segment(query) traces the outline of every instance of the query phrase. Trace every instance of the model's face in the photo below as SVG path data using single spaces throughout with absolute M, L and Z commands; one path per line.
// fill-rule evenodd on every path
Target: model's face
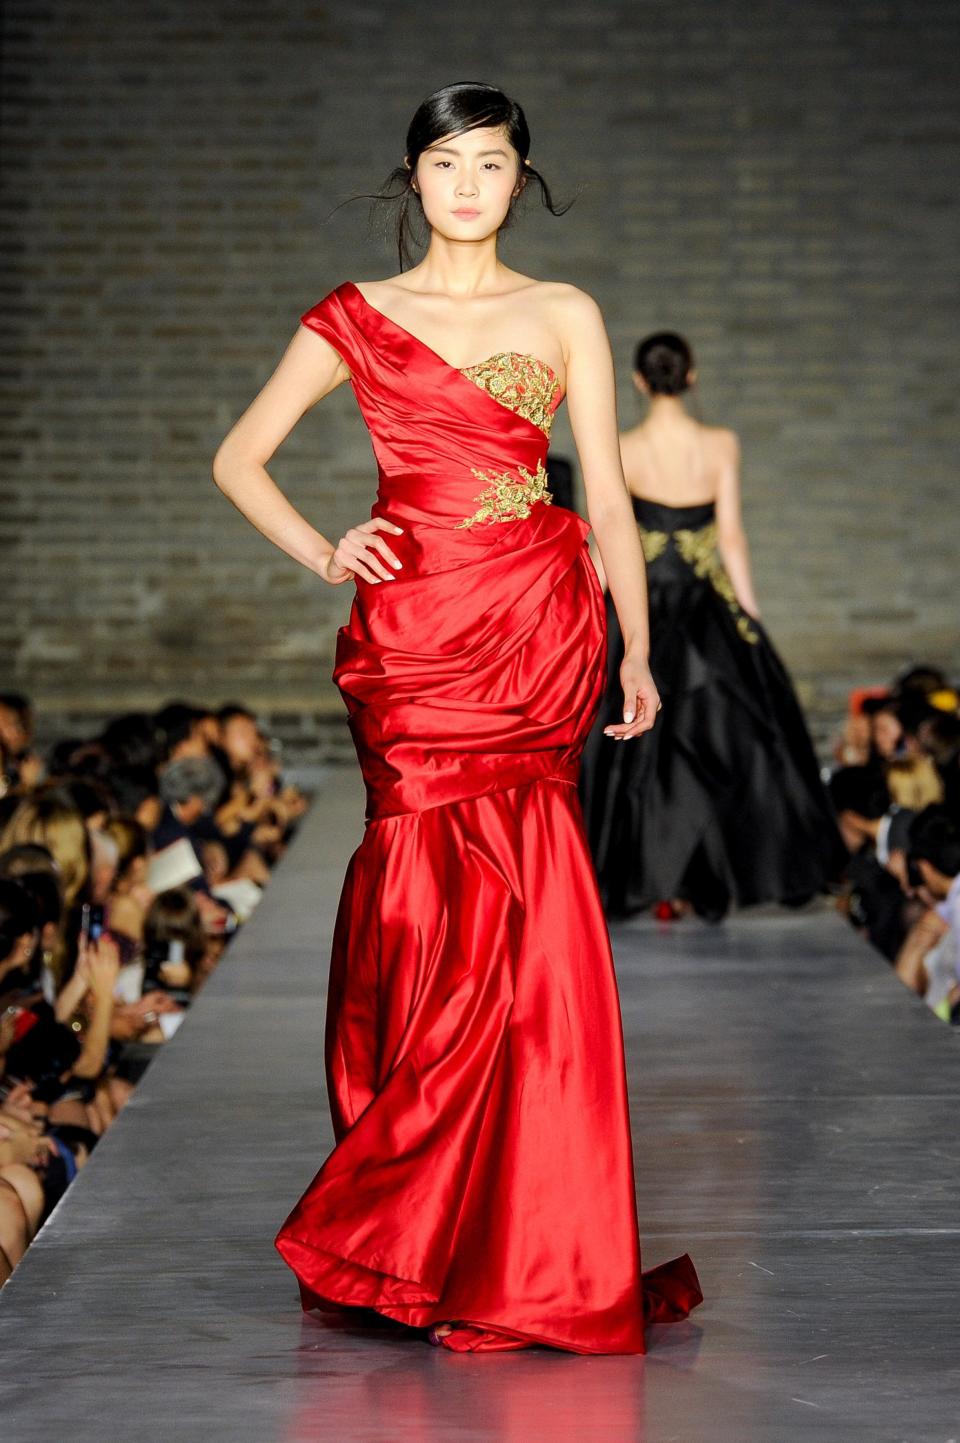
M 512 199 L 522 187 L 520 176 L 520 159 L 500 128 L 479 128 L 455 136 L 442 138 L 419 156 L 414 174 L 414 185 L 420 195 L 426 219 L 432 228 L 447 239 L 477 241 L 497 232 L 505 219 Z

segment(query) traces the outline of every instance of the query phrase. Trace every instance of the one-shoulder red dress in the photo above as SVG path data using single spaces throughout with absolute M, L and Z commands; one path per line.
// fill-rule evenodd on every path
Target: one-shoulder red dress
M 506 351 L 459 371 L 344 282 L 302 316 L 345 360 L 378 464 L 379 486 L 373 511 L 404 528 L 388 540 L 403 564 L 394 581 L 358 582 L 349 622 L 338 634 L 334 678 L 345 701 L 367 792 L 366 831 L 348 866 L 333 941 L 324 1055 L 337 1144 L 280 1228 L 275 1245 L 299 1280 L 302 1306 L 361 1306 L 418 1328 L 453 1320 L 472 1325 L 455 1336 L 463 1348 L 541 1343 L 581 1353 L 642 1353 L 645 1322 L 681 1319 L 702 1297 L 687 1254 L 641 1276 L 621 1022 L 609 938 L 586 841 L 576 787 L 580 758 L 606 680 L 603 596 L 586 548 L 587 523 L 550 502 L 545 466 L 551 420 L 562 398 L 554 371 L 535 357 Z

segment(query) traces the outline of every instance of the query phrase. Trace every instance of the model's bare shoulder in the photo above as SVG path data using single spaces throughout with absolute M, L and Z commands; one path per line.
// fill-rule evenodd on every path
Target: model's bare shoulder
M 717 455 L 725 460 L 736 460 L 740 453 L 740 443 L 738 435 L 735 431 L 729 428 L 717 426 L 703 426 L 704 439 Z
M 589 293 L 570 283 L 557 281 L 538 282 L 538 291 L 542 297 L 544 304 L 554 309 L 558 316 L 565 315 L 573 318 L 591 316 L 601 317 L 600 305 Z
M 348 282 L 355 287 L 366 299 L 372 300 L 378 295 L 386 295 L 394 286 L 393 278 L 388 279 L 366 280 L 352 280 Z
M 565 356 L 569 357 L 577 346 L 604 345 L 606 332 L 601 310 L 595 299 L 588 293 L 574 285 L 564 282 L 540 282 L 541 300 L 546 318 L 555 334 L 560 338 Z

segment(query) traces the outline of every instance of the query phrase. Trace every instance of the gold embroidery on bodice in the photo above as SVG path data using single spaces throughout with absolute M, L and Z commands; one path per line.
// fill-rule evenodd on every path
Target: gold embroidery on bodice
M 505 351 L 496 354 L 477 364 L 460 369 L 462 374 L 488 392 L 494 399 L 531 422 L 549 436 L 553 421 L 555 396 L 559 389 L 559 380 L 547 364 L 535 357 L 524 353 Z
M 548 478 L 542 461 L 537 461 L 536 470 L 532 473 L 520 464 L 514 470 L 497 473 L 471 467 L 471 473 L 488 487 L 473 499 L 482 504 L 473 515 L 457 523 L 457 530 L 478 524 L 528 518 L 533 504 L 541 500 L 544 504 L 552 504 L 552 496 L 547 488 Z
M 718 548 L 716 523 L 712 521 L 705 526 L 695 529 L 678 529 L 672 532 L 649 531 L 642 526 L 638 526 L 646 562 L 652 562 L 664 552 L 671 538 L 681 559 L 692 569 L 698 578 L 707 579 L 730 610 L 735 620 L 737 631 L 744 640 L 751 644 L 758 643 L 759 637 L 747 615 L 739 605 L 732 583 L 724 566 Z
M 670 538 L 670 533 L 665 532 L 648 530 L 642 526 L 638 525 L 638 529 L 646 562 L 650 563 L 657 559 L 665 550 Z

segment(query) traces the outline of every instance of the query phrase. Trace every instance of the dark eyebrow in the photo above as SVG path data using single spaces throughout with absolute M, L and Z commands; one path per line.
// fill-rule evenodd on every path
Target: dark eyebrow
M 429 148 L 430 153 L 445 153 L 459 156 L 462 153 L 457 149 L 453 147 L 447 147 L 435 146 Z M 508 153 L 502 149 L 490 149 L 478 153 L 479 156 L 499 155 L 509 159 Z

